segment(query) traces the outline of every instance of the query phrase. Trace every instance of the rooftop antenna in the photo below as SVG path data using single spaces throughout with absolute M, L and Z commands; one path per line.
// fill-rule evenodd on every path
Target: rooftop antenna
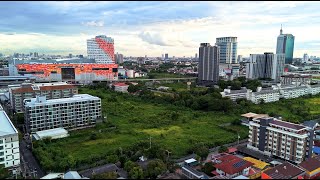
M 280 35 L 282 35 L 283 30 L 282 29 L 282 25 L 281 23 Z

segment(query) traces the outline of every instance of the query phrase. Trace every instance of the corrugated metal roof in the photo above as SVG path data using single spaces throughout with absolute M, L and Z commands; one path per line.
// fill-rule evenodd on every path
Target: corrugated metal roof
M 54 128 L 56 129 L 51 129 L 47 130 L 39 131 L 34 134 L 37 134 L 41 140 L 43 138 L 46 137 L 51 137 L 63 135 L 67 135 L 68 133 L 68 131 L 63 128 Z
M 0 104 L 1 109 L 0 107 L 0 136 L 11 135 L 9 134 L 14 134 L 18 133 L 18 132 L 14 126 L 4 110 L 3 110 L 1 105 Z

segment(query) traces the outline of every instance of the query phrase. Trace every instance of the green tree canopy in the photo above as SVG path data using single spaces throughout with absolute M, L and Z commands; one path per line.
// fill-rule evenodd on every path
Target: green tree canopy
M 133 167 L 129 172 L 128 174 L 129 178 L 134 179 L 144 179 L 144 175 L 143 170 L 141 167 L 137 166 L 138 167 Z
M 163 161 L 159 159 L 154 159 L 156 160 L 152 160 L 148 163 L 147 167 L 146 172 L 147 177 L 154 179 L 158 177 L 157 176 L 163 173 L 167 170 L 167 168 Z
M 0 167 L 0 179 L 2 179 L 9 178 L 10 174 L 8 170 L 9 169 L 6 169 L 4 165 L 1 164 Z

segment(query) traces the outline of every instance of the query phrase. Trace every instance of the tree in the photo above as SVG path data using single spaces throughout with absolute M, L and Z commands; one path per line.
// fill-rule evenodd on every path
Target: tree
M 227 147 L 223 145 L 223 147 L 222 145 L 219 149 L 219 153 L 222 153 L 228 151 L 228 148 Z
M 240 90 L 242 85 L 243 84 L 239 81 L 237 80 L 233 80 L 235 81 L 232 81 L 231 86 L 231 90 Z
M 107 156 L 107 161 L 110 163 L 117 163 L 119 161 L 119 157 L 116 155 L 109 155 L 111 156 Z
M 136 86 L 132 84 L 130 84 L 128 88 L 128 92 L 130 93 L 134 93 L 138 91 L 138 90 L 137 86 Z
M 157 176 L 162 174 L 163 173 L 167 170 L 167 168 L 163 161 L 159 159 L 155 159 L 155 160 L 150 161 L 147 166 L 146 173 L 147 177 L 154 179 L 158 177 Z
M 72 155 L 68 155 L 67 157 L 68 167 L 70 168 L 74 168 L 76 165 L 76 161 L 74 157 Z
M 148 74 L 148 78 L 151 79 L 155 79 L 155 75 L 151 74 Z
M 214 167 L 212 162 L 206 162 L 202 168 L 202 171 L 208 175 L 211 176 L 212 174 L 210 173 L 216 169 L 215 167 Z
M 98 135 L 94 132 L 90 135 L 90 140 L 96 140 Z
M 135 167 L 131 170 L 130 170 L 128 174 L 129 178 L 134 179 L 143 179 L 144 177 L 143 169 L 141 167 L 137 166 L 138 167 Z
M 264 99 L 261 98 L 259 101 L 259 104 L 264 104 L 265 103 Z
M 6 169 L 4 165 L 0 165 L 0 179 L 10 178 L 9 177 L 10 175 L 8 169 Z
M 127 161 L 124 165 L 124 170 L 128 172 L 130 172 L 133 168 L 138 166 L 136 163 L 129 160 L 130 161 Z
M 198 155 L 203 159 L 207 157 L 209 153 L 209 148 L 207 146 L 203 145 L 197 145 L 199 146 L 194 148 L 194 152 Z

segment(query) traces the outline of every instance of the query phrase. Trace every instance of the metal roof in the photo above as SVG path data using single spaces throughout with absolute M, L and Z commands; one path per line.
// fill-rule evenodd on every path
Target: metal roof
M 189 159 L 184 161 L 189 164 L 190 163 L 196 162 L 198 161 L 193 158 Z
M 7 115 L 5 111 L 3 110 L 1 105 L 0 104 L 1 109 L 0 107 L 0 136 L 10 135 L 13 134 L 17 134 L 18 132 L 12 123 L 10 119 Z
M 70 98 L 53 99 L 42 101 L 44 102 L 37 102 L 37 98 L 30 98 L 31 102 L 26 102 L 26 106 L 31 106 L 52 104 L 68 103 L 75 102 L 79 102 L 93 100 L 100 100 L 100 98 L 87 94 L 77 94 Z
M 35 133 L 38 137 L 40 139 L 47 137 L 52 137 L 64 135 L 68 135 L 68 131 L 63 128 L 56 128 L 54 129 L 45 130 L 41 131 L 38 131 Z
M 81 177 L 77 171 L 71 171 L 67 172 L 64 176 L 64 179 L 81 179 Z

